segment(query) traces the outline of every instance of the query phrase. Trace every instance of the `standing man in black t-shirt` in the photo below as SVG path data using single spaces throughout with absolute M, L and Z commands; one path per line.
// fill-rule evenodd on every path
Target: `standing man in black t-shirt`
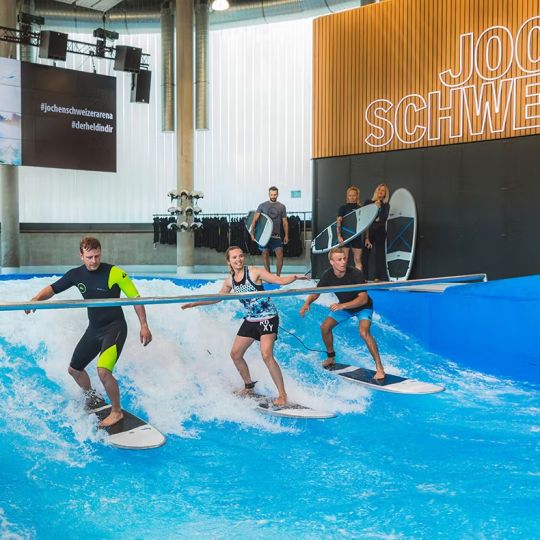
M 377 345 L 370 331 L 371 321 L 373 313 L 373 302 L 365 291 L 358 292 L 352 291 L 350 292 L 336 292 L 339 302 L 331 304 L 329 314 L 321 325 L 322 338 L 327 350 L 327 358 L 322 364 L 323 368 L 328 368 L 335 364 L 335 353 L 333 343 L 333 328 L 342 322 L 354 317 L 359 320 L 359 332 L 375 362 L 376 370 L 374 377 L 375 381 L 382 381 L 385 376 Z M 366 282 L 362 271 L 352 267 L 347 266 L 347 259 L 343 248 L 338 247 L 331 250 L 328 256 L 331 268 L 325 271 L 318 283 L 318 287 L 339 286 L 361 284 Z M 319 298 L 320 294 L 311 294 L 300 310 L 301 317 L 310 309 L 310 305 Z
M 91 387 L 90 379 L 85 369 L 88 364 L 99 354 L 97 365 L 97 372 L 111 402 L 111 413 L 101 421 L 100 427 L 107 427 L 118 422 L 123 418 L 118 383 L 112 373 L 121 352 L 127 336 L 127 326 L 121 306 L 114 307 L 88 307 L 89 326 L 76 347 L 69 366 L 68 372 L 85 392 L 88 407 L 92 409 L 92 404 L 96 399 L 96 393 Z M 101 246 L 98 238 L 86 237 L 80 241 L 80 258 L 84 264 L 69 271 L 57 281 L 41 290 L 31 301 L 40 301 L 49 299 L 54 295 L 64 291 L 73 286 L 77 287 L 85 299 L 119 298 L 121 291 L 129 298 L 138 297 L 139 293 L 129 277 L 121 268 L 101 261 Z M 144 305 L 133 306 L 140 321 L 140 340 L 144 347 L 153 339 L 147 323 Z

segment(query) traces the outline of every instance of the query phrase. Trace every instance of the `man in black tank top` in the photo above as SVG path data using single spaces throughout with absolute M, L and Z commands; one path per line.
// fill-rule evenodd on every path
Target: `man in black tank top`
M 98 375 L 111 401 L 111 411 L 109 416 L 102 420 L 100 427 L 107 427 L 123 419 L 118 384 L 112 373 L 121 352 L 127 336 L 127 326 L 121 306 L 114 307 L 88 307 L 89 326 L 76 347 L 69 366 L 68 371 L 80 387 L 85 391 L 89 409 L 96 398 L 95 392 L 91 387 L 90 379 L 85 369 L 88 364 L 99 354 L 97 365 Z M 101 246 L 97 238 L 85 237 L 80 244 L 80 255 L 83 265 L 69 271 L 57 281 L 41 290 L 32 300 L 37 301 L 45 300 L 74 286 L 78 288 L 84 299 L 119 298 L 122 291 L 128 298 L 138 297 L 139 293 L 127 274 L 119 267 L 101 262 Z M 140 322 L 140 341 L 145 346 L 153 339 L 146 321 L 146 314 L 144 305 L 134 307 Z

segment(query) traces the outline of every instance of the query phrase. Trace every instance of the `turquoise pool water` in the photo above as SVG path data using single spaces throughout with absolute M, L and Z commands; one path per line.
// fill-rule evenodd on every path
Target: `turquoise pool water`
M 463 368 L 453 361 L 430 353 L 377 314 L 373 330 L 388 371 L 446 385 L 447 392 L 430 396 L 400 396 L 368 390 L 337 379 L 317 367 L 321 355 L 305 350 L 295 338 L 282 331 L 276 350 L 291 400 L 338 413 L 336 419 L 319 421 L 273 419 L 256 413 L 249 402 L 232 396 L 241 382 L 227 354 L 239 322 L 239 304 L 225 301 L 213 307 L 183 312 L 175 305 L 147 308 L 154 341 L 147 349 L 138 345 L 138 324 L 132 309 L 125 309 L 131 331 L 118 367 L 125 407 L 148 419 L 169 437 L 166 446 L 155 450 L 131 452 L 108 447 L 81 409 L 78 392 L 66 370 L 74 346 L 86 325 L 85 310 L 38 311 L 29 317 L 20 312 L 0 312 L 0 393 L 4 402 L 0 411 L 0 481 L 0 538 L 296 538 L 538 538 L 540 490 L 540 399 L 537 387 Z M 283 326 L 312 348 L 321 349 L 318 326 L 325 314 L 324 305 L 315 305 L 306 320 L 297 317 L 301 297 L 278 300 Z M 368 354 L 351 323 L 337 331 L 336 345 L 342 359 L 370 366 Z M 0 281 L 0 297 L 6 300 L 26 300 L 51 279 L 35 278 L 28 280 Z M 189 282 L 177 284 L 167 280 L 136 280 L 142 295 L 189 294 Z M 261 390 L 274 393 L 270 380 L 254 347 L 246 356 Z M 204 291 L 216 291 L 216 284 L 202 285 Z M 77 293 L 67 291 L 61 297 L 74 299 Z

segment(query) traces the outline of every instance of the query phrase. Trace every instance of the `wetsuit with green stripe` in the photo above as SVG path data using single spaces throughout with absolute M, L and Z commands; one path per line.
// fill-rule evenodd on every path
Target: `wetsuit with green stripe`
M 105 368 L 112 372 L 120 354 L 127 336 L 127 326 L 121 306 L 113 307 L 92 307 L 88 309 L 89 326 L 76 347 L 70 363 L 71 368 L 81 371 L 99 354 L 97 367 Z M 77 287 L 85 299 L 119 298 L 122 291 L 128 298 L 138 297 L 139 293 L 129 277 L 121 268 L 102 262 L 95 271 L 90 271 L 83 265 L 69 271 L 51 286 L 55 294 L 62 292 L 73 286 Z

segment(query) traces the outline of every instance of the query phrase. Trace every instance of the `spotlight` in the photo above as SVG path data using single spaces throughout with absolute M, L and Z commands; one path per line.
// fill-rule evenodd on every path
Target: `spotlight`
M 187 222 L 183 222 L 181 223 L 180 224 L 180 230 L 185 231 L 189 229 L 189 224 Z
M 191 206 L 187 206 L 184 211 L 186 216 L 190 216 L 193 215 L 194 211 L 193 207 Z
M 102 39 L 97 39 L 96 42 L 95 56 L 100 58 L 104 58 L 105 57 L 106 45 L 106 40 Z
M 30 14 L 31 13 L 20 12 L 17 17 L 18 22 L 22 24 L 29 24 L 27 25 L 35 24 L 42 27 L 45 23 L 44 17 Z
M 174 190 L 172 190 L 166 195 L 172 199 L 170 200 L 177 199 L 179 196 L 178 191 Z
M 203 224 L 200 222 L 192 222 L 190 226 L 191 230 L 193 231 L 197 230 L 201 228 Z
M 180 208 L 176 206 L 171 206 L 170 208 L 169 206 L 168 212 L 175 215 L 181 215 L 183 212 L 184 211 Z
M 229 9 L 229 4 L 228 0 L 213 0 L 211 7 L 214 11 L 223 11 Z
M 100 39 L 105 40 L 109 39 L 110 40 L 116 40 L 119 38 L 119 34 L 116 32 L 107 30 L 103 28 L 98 28 L 93 31 L 93 36 Z

